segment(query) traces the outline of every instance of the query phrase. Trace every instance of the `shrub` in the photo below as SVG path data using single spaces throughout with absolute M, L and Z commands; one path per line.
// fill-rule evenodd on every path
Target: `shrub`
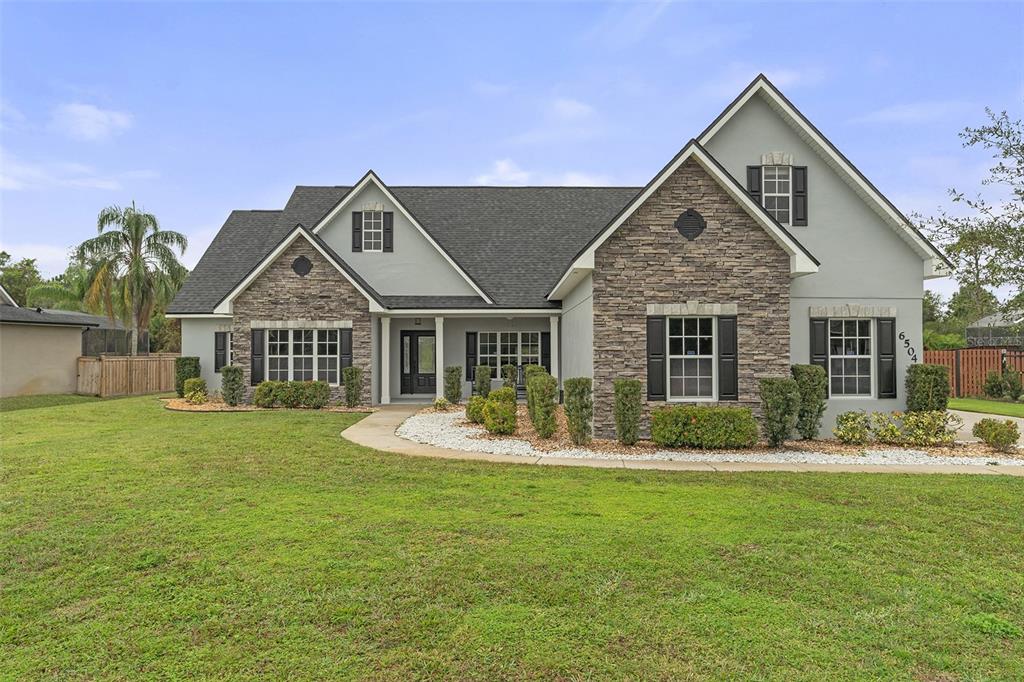
M 1005 397 L 1015 401 L 1019 399 L 1024 391 L 1024 386 L 1022 386 L 1022 374 L 1015 370 L 1007 368 L 1004 372 L 1003 378 L 1005 389 Z
M 907 410 L 912 412 L 925 411 L 943 411 L 947 409 L 950 392 L 949 375 L 947 369 L 943 365 L 927 364 L 914 364 L 908 368 L 905 383 L 907 398 Z
M 505 435 L 514 433 L 516 425 L 516 408 L 514 402 L 510 404 L 507 400 L 491 397 L 485 400 L 483 407 L 484 424 L 486 429 L 493 434 Z M 503 391 L 512 389 L 499 389 Z
M 877 442 L 887 444 L 898 444 L 904 442 L 904 435 L 901 422 L 899 421 L 903 414 L 899 412 L 873 412 L 870 417 L 871 421 L 871 428 L 873 437 Z
M 565 403 L 564 408 L 568 424 L 568 430 L 571 441 L 577 445 L 585 445 L 591 441 L 592 433 L 593 402 L 592 391 L 592 379 L 585 377 L 568 378 L 563 382 L 565 393 Z
M 758 436 L 758 424 L 749 408 L 711 406 L 679 405 L 657 409 L 652 413 L 651 428 L 652 441 L 664 447 L 725 448 L 748 448 L 756 444 Z
M 330 387 L 325 381 L 308 381 L 303 384 L 301 398 L 301 402 L 302 406 L 313 409 L 321 409 L 327 406 L 330 401 Z
M 529 381 L 527 389 L 528 398 L 532 404 L 531 421 L 538 435 L 542 438 L 549 438 L 555 433 L 556 427 L 555 412 L 558 382 L 555 378 L 545 372 L 535 372 Z
M 518 370 L 516 366 L 511 364 L 506 364 L 501 367 L 501 374 L 503 381 L 503 387 L 515 389 L 517 384 L 518 374 Z
M 475 367 L 474 392 L 475 394 L 485 398 L 489 396 L 491 388 L 491 368 L 486 365 L 479 365 Z
M 186 356 L 175 358 L 175 390 L 178 397 L 184 397 L 185 393 L 184 383 L 187 379 L 200 377 L 200 363 L 198 357 Z
M 256 388 L 254 392 L 253 399 L 254 404 L 262 408 L 271 408 L 275 406 L 276 398 L 278 392 L 277 385 L 281 382 L 273 381 L 262 381 Z
M 438 397 L 433 401 L 433 406 L 436 411 L 446 411 L 450 408 L 452 404 L 447 398 L 443 397 Z
M 488 398 L 493 400 L 497 400 L 511 405 L 515 408 L 517 400 L 516 392 L 514 388 L 506 387 L 502 387 L 491 392 Z
M 361 404 L 362 400 L 362 370 L 358 367 L 351 366 L 343 368 L 342 373 L 344 387 L 345 405 L 350 408 L 354 408 Z
M 462 396 L 462 366 L 450 366 L 445 368 L 444 379 L 444 397 L 453 405 L 461 402 Z
M 290 408 L 297 408 L 301 406 L 304 392 L 304 387 L 303 382 L 297 381 L 282 381 L 277 383 L 275 394 L 275 403 L 283 407 Z
M 541 365 L 529 364 L 524 366 L 524 379 L 527 383 L 532 376 L 537 373 L 547 373 L 546 368 Z
M 800 403 L 796 423 L 796 429 L 803 440 L 810 440 L 816 438 L 820 430 L 821 420 L 826 408 L 827 392 L 827 375 L 823 367 L 815 365 L 792 365 L 791 372 L 793 377 L 797 384 L 800 396 Z
M 783 443 L 792 433 L 796 423 L 800 405 L 800 392 L 796 381 L 791 378 L 764 378 L 759 381 L 762 408 L 763 412 L 763 424 L 765 435 L 770 445 L 777 447 Z
M 972 434 L 994 449 L 1008 451 L 1016 444 L 1020 437 L 1019 429 L 1016 423 L 1011 420 L 999 420 L 985 417 L 975 424 L 972 430 Z
M 623 445 L 634 445 L 639 438 L 639 431 L 642 408 L 641 391 L 641 381 L 636 379 L 617 379 L 613 381 L 614 403 L 614 414 L 617 438 Z
M 836 425 L 832 432 L 842 443 L 861 445 L 868 442 L 870 430 L 869 416 L 862 410 L 843 412 L 836 417 Z
M 222 395 L 225 403 L 231 406 L 236 406 L 242 401 L 244 393 L 244 384 L 243 371 L 240 366 L 232 365 L 228 365 L 221 368 L 222 384 Z
M 959 417 L 944 411 L 928 411 L 926 412 L 909 412 L 903 415 L 903 428 L 904 442 L 911 445 L 922 446 L 947 445 L 954 442 L 958 429 L 964 424 Z
M 479 395 L 475 395 L 470 397 L 467 403 L 466 411 L 467 419 L 473 423 L 483 423 L 484 418 L 483 409 L 487 399 Z
M 202 404 L 207 402 L 208 398 L 208 393 L 206 381 L 203 378 L 193 377 L 185 380 L 183 388 L 185 400 L 192 404 Z
M 983 391 L 986 397 L 997 399 L 1001 398 L 1007 393 L 1007 387 L 1003 375 L 996 371 L 990 371 L 987 375 L 983 385 Z

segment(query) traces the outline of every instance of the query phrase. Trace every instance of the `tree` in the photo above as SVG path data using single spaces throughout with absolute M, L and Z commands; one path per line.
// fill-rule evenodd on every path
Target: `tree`
M 98 236 L 81 243 L 76 254 L 78 259 L 91 264 L 91 279 L 86 298 L 87 305 L 104 307 L 112 318 L 118 312 L 131 332 L 130 353 L 136 355 L 138 334 L 148 327 L 154 309 L 168 303 L 179 289 L 187 273 L 177 258 L 176 249 L 183 254 L 187 246 L 187 238 L 179 232 L 161 229 L 155 215 L 137 209 L 134 202 L 128 207 L 110 206 L 100 212 L 97 220 Z
M 999 311 L 999 303 L 995 295 L 980 285 L 970 284 L 964 284 L 951 297 L 948 308 L 948 317 L 953 321 L 961 322 L 965 327 L 981 318 Z
M 40 284 L 35 285 L 28 290 L 28 300 L 30 305 L 43 307 L 96 313 L 101 312 L 101 308 L 87 305 L 86 301 L 92 277 L 90 268 L 78 261 L 72 253 L 71 261 L 64 272 Z
M 14 263 L 10 254 L 5 251 L 0 251 L 0 283 L 20 307 L 27 304 L 27 293 L 30 288 L 39 284 L 43 281 L 36 263 L 36 259 L 24 258 Z
M 941 295 L 930 290 L 925 290 L 922 302 L 923 323 L 936 322 L 941 320 L 944 315 L 944 311 L 945 303 Z
M 151 318 L 149 325 L 149 348 L 151 352 L 181 352 L 181 331 L 180 320 L 167 318 L 162 310 L 157 310 Z

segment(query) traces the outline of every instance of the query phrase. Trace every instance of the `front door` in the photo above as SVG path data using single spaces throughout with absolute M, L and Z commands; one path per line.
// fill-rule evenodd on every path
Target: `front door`
M 401 394 L 417 394 L 428 393 L 432 394 L 436 392 L 436 366 L 435 335 L 434 331 L 414 331 L 402 330 L 401 335 Z

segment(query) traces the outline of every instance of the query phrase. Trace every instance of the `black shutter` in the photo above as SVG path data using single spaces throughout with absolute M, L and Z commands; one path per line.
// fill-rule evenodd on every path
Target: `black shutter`
M 893 399 L 897 397 L 896 365 L 896 331 L 894 318 L 878 318 L 877 323 L 877 356 L 878 378 L 878 398 Z
M 362 252 L 362 211 L 357 211 L 352 213 L 352 252 Z
M 344 378 L 343 369 L 352 366 L 352 329 L 340 329 L 339 334 L 339 384 L 344 384 Z
M 541 364 L 547 371 L 550 375 L 552 369 L 551 366 L 551 343 L 550 332 L 541 332 L 540 341 Z
M 250 351 L 251 363 L 251 372 L 250 383 L 254 386 L 260 384 L 264 379 L 264 348 L 265 330 L 261 329 L 251 329 L 251 347 Z
M 724 401 L 733 401 L 738 400 L 738 333 L 736 316 L 719 316 L 718 321 L 718 399 Z
M 651 401 L 666 401 L 666 396 L 666 317 L 647 317 L 647 399 Z
M 761 204 L 762 169 L 761 166 L 747 166 L 747 190 L 751 197 L 759 204 Z
M 226 364 L 227 348 L 227 332 L 215 332 L 215 340 L 214 369 L 215 373 L 219 373 L 222 367 Z
M 793 200 L 792 223 L 795 226 L 808 226 L 807 166 L 794 166 L 792 169 L 792 202 Z
M 826 383 L 826 395 L 828 395 L 830 387 L 828 384 L 829 368 L 828 355 L 828 320 L 825 318 L 811 318 L 810 323 L 810 364 L 821 366 L 825 371 L 827 380 Z
M 383 252 L 393 252 L 393 212 L 383 212 Z
M 466 369 L 465 374 L 468 381 L 474 381 L 475 368 L 477 361 L 477 332 L 466 332 Z

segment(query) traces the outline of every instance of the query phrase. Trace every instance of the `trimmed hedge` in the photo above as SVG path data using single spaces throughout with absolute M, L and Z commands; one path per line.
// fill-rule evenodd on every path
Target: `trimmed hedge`
M 253 403 L 259 407 L 266 408 L 276 407 L 321 409 L 329 404 L 330 396 L 330 386 L 324 381 L 273 381 L 269 380 L 261 382 L 256 388 L 253 397 Z
M 359 405 L 362 401 L 362 370 L 358 367 L 350 366 L 342 369 L 342 375 L 344 387 L 345 403 L 347 407 L 353 408 Z
M 638 441 L 642 409 L 642 402 L 641 393 L 642 385 L 639 379 L 614 379 L 613 385 L 614 399 L 614 415 L 617 439 L 624 445 L 633 445 Z
M 304 395 L 304 389 L 303 382 L 295 381 L 282 381 L 277 384 L 275 392 L 275 403 L 283 407 L 290 408 L 297 408 L 301 406 Z
M 662 447 L 726 448 L 749 448 L 756 444 L 758 436 L 758 424 L 749 408 L 688 405 L 680 405 L 656 409 L 652 414 L 651 425 L 652 440 Z
M 506 387 L 502 387 L 491 392 L 488 398 L 492 400 L 497 400 L 511 405 L 515 408 L 517 401 L 516 392 L 514 388 Z
M 479 365 L 475 367 L 474 392 L 475 394 L 485 398 L 489 396 L 491 389 L 491 367 L 486 365 Z
M 462 398 L 462 366 L 449 366 L 445 368 L 444 379 L 444 397 L 453 405 L 461 402 Z
M 999 420 L 985 417 L 975 424 L 972 430 L 972 434 L 994 449 L 1005 451 L 1012 449 L 1020 437 L 1019 429 L 1016 423 L 1011 420 Z
M 221 368 L 222 384 L 222 396 L 225 403 L 231 406 L 236 406 L 242 401 L 244 394 L 244 380 L 242 367 L 234 365 L 228 365 Z
M 501 367 L 501 374 L 503 381 L 503 387 L 515 389 L 516 387 L 518 375 L 518 370 L 516 366 L 511 364 L 506 364 Z
M 515 432 L 516 422 L 516 408 L 514 402 L 510 404 L 507 400 L 491 397 L 486 399 L 483 408 L 484 424 L 486 429 L 492 434 L 507 435 Z M 495 393 L 506 390 L 513 390 L 504 388 L 494 392 Z
M 800 403 L 796 423 L 796 429 L 802 439 L 807 440 L 815 439 L 819 433 L 822 419 L 827 403 L 827 375 L 824 369 L 817 365 L 802 365 L 798 364 L 791 367 L 791 373 L 797 385 L 800 396 Z
M 271 408 L 275 406 L 276 385 L 280 382 L 274 381 L 263 381 L 255 389 L 253 397 L 253 403 L 257 406 L 263 408 Z
M 908 367 L 905 383 L 907 398 L 907 410 L 911 412 L 928 411 L 943 411 L 947 409 L 950 392 L 949 375 L 947 369 L 943 365 L 929 364 L 915 364 Z
M 187 379 L 200 377 L 200 362 L 198 357 L 189 356 L 175 357 L 175 389 L 176 393 L 179 398 L 184 397 L 185 393 L 184 383 Z
M 325 381 L 315 381 L 301 382 L 304 384 L 301 401 L 301 405 L 313 409 L 321 409 L 327 406 L 330 401 L 330 387 Z
M 487 399 L 479 395 L 475 395 L 470 397 L 467 403 L 466 411 L 467 419 L 473 423 L 483 423 L 484 418 L 483 411 L 484 404 L 486 403 Z
M 766 438 L 773 447 L 781 446 L 785 440 L 790 437 L 796 424 L 801 402 L 800 392 L 796 380 L 789 378 L 763 378 L 759 381 L 763 418 L 763 426 Z
M 555 412 L 558 380 L 545 372 L 535 372 L 528 381 L 527 388 L 528 401 L 532 407 L 530 414 L 531 422 L 540 438 L 549 438 L 555 433 L 556 427 Z
M 592 379 L 585 377 L 564 379 L 565 402 L 564 409 L 567 419 L 569 436 L 572 442 L 577 445 L 586 445 L 592 440 L 593 399 L 592 392 Z
M 541 365 L 532 364 L 528 364 L 524 366 L 524 381 L 528 383 L 530 378 L 534 375 L 538 373 L 547 373 L 547 370 Z
M 184 386 L 184 397 L 186 401 L 192 404 L 202 404 L 208 402 L 208 394 L 207 385 L 205 379 L 197 377 L 185 379 Z

